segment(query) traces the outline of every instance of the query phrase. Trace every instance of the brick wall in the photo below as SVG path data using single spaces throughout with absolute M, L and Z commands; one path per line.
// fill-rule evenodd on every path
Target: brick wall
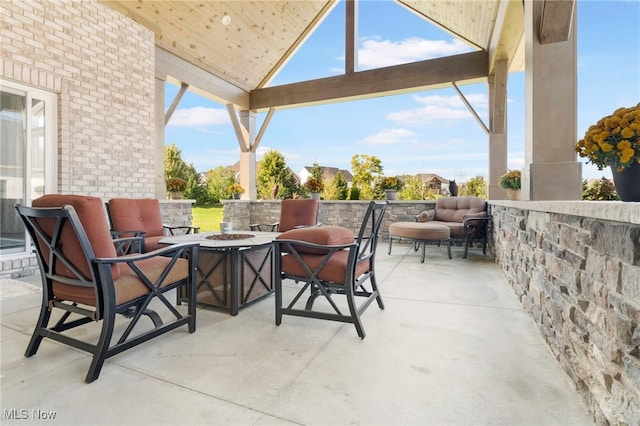
M 154 89 L 155 81 L 154 34 L 96 1 L 74 1 L 44 0 L 40 1 L 6 0 L 0 2 L 0 79 L 10 80 L 58 94 L 57 186 L 60 193 L 88 194 L 106 199 L 117 197 L 154 197 Z M 0 260 L 0 276 L 20 276 L 33 273 L 36 267 L 35 258 L 30 254 L 3 256 Z
M 565 210 L 538 211 L 527 206 L 523 208 L 491 205 L 494 225 L 495 257 L 523 306 L 535 322 L 548 346 L 581 395 L 597 424 L 640 425 L 640 209 L 637 203 L 582 203 L 582 208 L 576 203 L 565 202 Z M 601 209 L 585 215 L 577 212 L 584 208 Z
M 2 20 L 0 51 L 0 77 L 58 93 L 58 192 L 92 195 L 107 198 L 132 196 L 153 197 L 154 155 L 154 34 L 98 2 L 88 1 L 83 2 L 51 0 L 37 1 L 12 0 L 0 2 L 0 13 Z

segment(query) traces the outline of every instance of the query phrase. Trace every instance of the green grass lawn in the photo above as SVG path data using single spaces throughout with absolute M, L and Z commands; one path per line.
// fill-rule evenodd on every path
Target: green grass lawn
M 192 210 L 193 218 L 193 226 L 197 226 L 200 227 L 200 232 L 204 232 L 219 231 L 219 224 L 223 218 L 223 205 L 221 204 L 209 205 L 211 206 L 196 207 L 194 206 Z

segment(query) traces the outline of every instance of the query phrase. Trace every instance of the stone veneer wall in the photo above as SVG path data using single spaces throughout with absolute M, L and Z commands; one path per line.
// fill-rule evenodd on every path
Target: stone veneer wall
M 261 223 L 278 223 L 280 211 L 280 200 L 239 201 L 233 200 L 225 200 L 223 220 L 233 223 L 234 228 L 240 230 L 248 230 L 250 224 Z M 324 225 L 339 225 L 350 229 L 357 233 L 369 203 L 368 201 L 327 201 L 321 200 L 320 204 L 318 221 Z M 435 207 L 435 201 L 391 201 L 388 206 L 381 227 L 380 236 L 383 240 L 388 238 L 388 229 L 390 224 L 397 221 L 414 221 L 416 216 L 422 211 Z
M 117 197 L 154 197 L 155 109 L 155 44 L 154 33 L 97 1 L 23 0 L 0 1 L 0 79 L 16 82 L 54 93 L 58 96 L 57 185 L 59 193 L 83 194 L 97 196 L 106 199 Z M 21 255 L 7 255 L 0 258 L 0 276 L 20 276 L 20 270 L 34 270 L 35 257 L 26 253 Z
M 494 226 L 494 248 L 496 260 L 525 309 L 536 323 L 548 346 L 580 393 L 597 424 L 640 425 L 640 203 L 602 202 L 492 202 L 491 208 Z

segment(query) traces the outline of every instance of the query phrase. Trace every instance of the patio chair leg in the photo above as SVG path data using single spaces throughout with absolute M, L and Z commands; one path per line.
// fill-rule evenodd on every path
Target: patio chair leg
M 44 336 L 40 332 L 41 330 L 46 329 L 51 315 L 51 311 L 42 305 L 39 319 L 27 348 L 25 352 L 25 357 L 30 357 L 36 354 L 39 348 L 41 342 Z
M 389 255 L 391 255 L 392 247 L 392 241 L 393 239 L 390 235 L 389 237 L 388 254 Z
M 422 246 L 421 259 L 421 263 L 424 263 L 426 255 L 426 242 L 422 242 L 418 244 L 421 244 Z
M 113 332 L 115 319 L 115 315 L 110 308 L 104 315 L 102 329 L 99 340 L 95 348 L 92 361 L 89 370 L 85 379 L 86 383 L 91 383 L 97 379 L 106 358 Z

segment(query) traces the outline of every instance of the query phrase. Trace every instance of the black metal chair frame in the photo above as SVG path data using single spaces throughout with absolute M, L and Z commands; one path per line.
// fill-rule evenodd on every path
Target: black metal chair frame
M 371 201 L 365 214 L 355 243 L 340 245 L 321 245 L 294 240 L 280 239 L 274 241 L 275 251 L 275 261 L 276 325 L 280 325 L 283 315 L 317 318 L 354 324 L 359 337 L 364 339 L 366 334 L 360 317 L 373 301 L 376 301 L 380 309 L 384 309 L 384 304 L 378 288 L 375 273 L 375 257 L 379 231 L 388 202 Z M 349 250 L 344 284 L 322 280 L 318 276 L 333 254 L 342 250 Z M 303 259 L 297 248 L 298 246 L 327 250 L 317 268 L 312 269 Z M 306 276 L 292 275 L 282 272 L 281 260 L 283 255 L 295 257 L 305 270 Z M 283 306 L 283 278 L 305 283 L 288 305 Z M 313 311 L 313 304 L 318 296 L 324 296 L 334 312 Z M 346 296 L 349 312 L 348 314 L 341 311 L 332 298 L 335 293 Z M 295 306 L 308 289 L 310 293 L 303 310 Z M 368 262 L 367 272 L 360 276 L 356 276 L 357 266 L 363 262 Z M 356 298 L 362 298 L 359 307 Z M 364 286 L 368 280 L 369 288 Z
M 87 236 L 75 210 L 71 205 L 60 208 L 33 208 L 17 205 L 17 209 L 36 247 L 43 284 L 43 295 L 40 315 L 25 354 L 27 358 L 36 354 L 43 338 L 48 338 L 93 354 L 93 358 L 85 380 L 89 383 L 97 379 L 105 360 L 130 348 L 183 325 L 187 325 L 189 333 L 195 333 L 196 326 L 195 284 L 198 244 L 181 244 L 143 254 L 112 258 L 96 258 Z M 119 305 L 115 304 L 115 291 L 111 265 L 126 263 L 149 289 L 147 294 Z M 86 276 L 62 251 L 61 242 L 62 230 L 66 223 L 71 225 L 91 270 L 91 276 Z M 53 293 L 53 281 L 93 289 L 95 293 L 96 306 L 81 305 L 75 302 L 56 299 Z M 158 256 L 170 257 L 170 261 L 155 283 L 135 264 L 136 262 Z M 63 333 L 85 324 L 102 320 L 101 332 L 96 344 L 84 341 Z M 164 287 L 160 286 L 178 259 L 187 256 L 189 263 L 189 274 L 187 278 Z M 189 295 L 187 314 L 181 314 L 167 299 L 163 293 L 185 286 Z M 160 300 L 176 318 L 165 324 L 157 313 L 148 308 L 153 299 Z M 131 320 L 116 342 L 112 345 L 116 313 Z M 132 336 L 132 332 L 143 315 L 149 317 L 156 327 Z M 54 231 L 49 236 L 37 222 L 41 219 L 55 219 Z M 56 269 L 59 261 L 72 271 L 74 279 L 57 274 Z M 54 325 L 49 325 L 54 307 L 64 312 Z M 47 245 L 49 253 L 46 257 L 38 245 L 38 241 Z

